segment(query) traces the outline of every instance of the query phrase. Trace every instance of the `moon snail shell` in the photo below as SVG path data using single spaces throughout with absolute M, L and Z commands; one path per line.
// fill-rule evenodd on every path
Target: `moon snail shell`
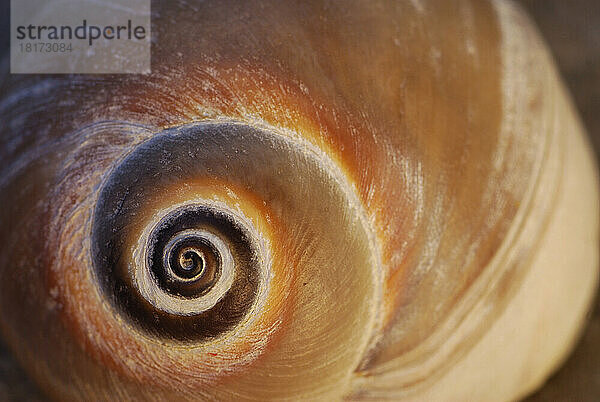
M 59 400 L 515 400 L 535 390 L 565 358 L 577 338 L 598 282 L 598 189 L 595 163 L 581 126 L 545 46 L 526 16 L 509 1 L 461 1 L 333 2 L 164 2 L 153 5 L 152 75 L 61 76 L 3 75 L 0 87 L 0 331 L 24 369 L 50 397 Z

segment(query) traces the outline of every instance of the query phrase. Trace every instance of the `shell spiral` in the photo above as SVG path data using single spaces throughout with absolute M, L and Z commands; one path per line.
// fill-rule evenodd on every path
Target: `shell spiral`
M 546 50 L 528 20 L 511 3 L 461 0 L 394 2 L 166 2 L 153 5 L 153 71 L 150 75 L 64 76 L 5 76 L 1 82 L 0 121 L 0 330 L 26 370 L 49 396 L 62 400 L 235 400 L 306 399 L 507 400 L 521 397 L 539 385 L 566 355 L 582 324 L 597 281 L 598 207 L 596 170 L 582 131 Z

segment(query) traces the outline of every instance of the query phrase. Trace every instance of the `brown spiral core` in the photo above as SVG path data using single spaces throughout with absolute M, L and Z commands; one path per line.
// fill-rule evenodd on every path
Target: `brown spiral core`
M 222 147 L 226 135 L 230 138 L 232 129 L 207 126 L 200 130 L 196 127 L 179 128 L 168 130 L 139 146 L 119 164 L 104 184 L 94 214 L 92 251 L 94 262 L 94 271 L 104 293 L 117 309 L 139 328 L 151 334 L 177 340 L 197 340 L 213 338 L 230 329 L 244 318 L 256 298 L 261 275 L 266 261 L 259 256 L 260 251 L 246 223 L 227 208 L 223 209 L 208 200 L 190 200 L 158 212 L 144 227 L 141 238 L 136 239 L 135 256 L 130 255 L 133 246 L 128 242 L 131 228 L 150 199 L 157 194 L 168 194 L 170 188 L 182 185 L 191 178 L 201 177 L 218 165 L 218 159 L 208 160 L 207 154 L 215 154 L 215 147 Z

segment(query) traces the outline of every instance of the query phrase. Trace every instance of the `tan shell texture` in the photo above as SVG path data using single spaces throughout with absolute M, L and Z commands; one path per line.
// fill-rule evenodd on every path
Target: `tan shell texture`
M 596 288 L 598 255 L 598 190 L 595 164 L 580 124 L 547 51 L 530 21 L 512 3 L 501 1 L 172 1 L 152 4 L 152 73 L 147 75 L 5 75 L 0 82 L 0 323 L 1 335 L 29 375 L 50 398 L 63 401 L 311 400 L 503 401 L 519 399 L 543 383 L 574 345 Z

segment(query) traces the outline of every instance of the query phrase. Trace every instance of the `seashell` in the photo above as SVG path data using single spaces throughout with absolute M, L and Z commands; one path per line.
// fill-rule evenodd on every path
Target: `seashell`
M 3 337 L 30 376 L 50 397 L 60 400 L 260 400 L 283 399 L 354 400 L 515 400 L 537 388 L 566 356 L 575 341 L 596 288 L 598 253 L 598 190 L 595 164 L 582 128 L 545 47 L 529 20 L 511 3 L 499 1 L 414 1 L 386 2 L 165 2 L 153 4 L 153 72 L 149 75 L 64 76 L 6 75 L 0 83 L 0 327 Z

